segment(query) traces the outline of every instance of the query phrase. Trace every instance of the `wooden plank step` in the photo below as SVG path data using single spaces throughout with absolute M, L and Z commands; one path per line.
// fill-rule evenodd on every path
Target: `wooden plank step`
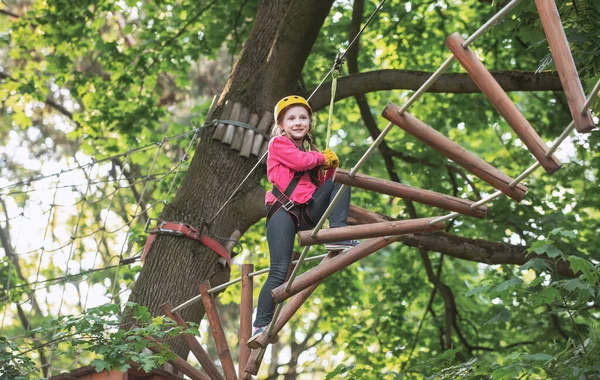
M 223 139 L 227 126 L 223 123 L 219 123 L 215 129 L 212 138 L 216 140 L 220 141 Z M 226 101 L 222 112 L 219 118 L 221 120 L 227 120 L 230 118 L 231 112 L 233 108 L 233 102 L 229 101 Z
M 516 201 L 519 202 L 523 199 L 527 191 L 527 187 L 521 184 L 511 187 L 509 184 L 514 180 L 507 175 L 446 137 L 442 134 L 413 116 L 407 112 L 400 114 L 398 112 L 400 108 L 393 103 L 389 103 L 385 108 L 382 115 L 388 120 L 395 124 L 458 164 Z
M 465 69 L 473 81 L 482 91 L 500 114 L 508 123 L 549 175 L 560 169 L 561 164 L 556 156 L 546 157 L 548 151 L 548 147 L 523 115 L 517 108 L 500 85 L 492 75 L 469 47 L 463 48 L 464 41 L 459 33 L 454 33 L 446 39 L 446 45 Z
M 585 102 L 585 96 L 562 24 L 558 10 L 554 0 L 535 0 L 536 5 L 558 74 L 568 102 L 569 106 L 577 131 L 581 133 L 586 133 L 592 131 L 594 124 L 590 111 L 581 112 Z
M 218 353 L 225 376 L 227 380 L 237 379 L 236 372 L 228 345 L 226 340 L 225 335 L 213 296 L 208 291 L 211 287 L 208 280 L 200 284 L 200 292 L 207 317 L 216 345 Z
M 273 289 L 271 293 L 275 302 L 280 303 L 289 298 L 297 294 L 320 281 L 367 256 L 391 244 L 396 241 L 399 237 L 391 237 L 386 239 L 385 237 L 379 237 L 362 242 L 358 245 L 333 258 L 326 263 L 317 266 L 297 276 L 291 285 L 289 290 L 286 291 L 287 282 L 278 287 Z
M 312 231 L 310 230 L 298 232 L 298 239 L 301 246 L 312 245 L 339 241 L 397 235 L 420 232 L 432 232 L 436 230 L 444 230 L 445 224 L 443 223 L 429 224 L 435 217 L 425 218 L 384 222 L 344 227 L 324 229 L 318 232 L 315 237 L 311 237 Z
M 350 171 L 338 168 L 334 174 L 333 181 L 339 183 L 404 199 L 408 199 L 412 201 L 452 211 L 458 212 L 462 214 L 480 218 L 484 217 L 488 209 L 484 204 L 473 209 L 470 208 L 475 202 L 464 199 L 443 194 L 432 191 L 400 184 L 396 182 L 373 177 L 362 174 L 357 174 L 353 177 L 349 176 Z
M 250 355 L 250 349 L 247 344 L 248 340 L 252 334 L 252 322 L 253 300 L 253 280 L 249 275 L 253 272 L 254 266 L 253 264 L 243 264 L 241 272 L 241 289 L 240 312 L 240 323 L 238 355 L 239 359 L 238 374 L 241 379 L 244 375 L 244 371 Z
M 210 357 L 194 336 L 187 334 L 182 334 L 182 338 L 202 367 L 207 373 L 211 380 L 225 380 L 223 376 L 219 372 L 216 366 Z M 185 329 L 188 329 L 188 325 L 178 312 L 172 313 L 172 307 L 169 303 L 165 303 L 161 307 L 163 314 L 175 321 L 178 325 Z

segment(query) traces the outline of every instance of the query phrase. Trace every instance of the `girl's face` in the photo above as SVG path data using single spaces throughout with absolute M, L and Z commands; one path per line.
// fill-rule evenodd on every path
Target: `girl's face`
M 299 105 L 295 105 L 286 110 L 281 122 L 278 124 L 283 133 L 294 140 L 301 141 L 306 135 L 309 132 L 311 124 L 311 119 L 308 110 L 303 106 Z

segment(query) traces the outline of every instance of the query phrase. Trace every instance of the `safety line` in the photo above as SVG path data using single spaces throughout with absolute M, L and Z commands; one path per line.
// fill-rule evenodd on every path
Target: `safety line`
M 3 186 L 0 186 L 0 190 L 11 188 L 21 185 L 27 185 L 27 184 L 62 174 L 81 169 L 108 161 L 152 148 L 157 146 L 164 141 L 165 142 L 171 141 L 190 134 L 195 133 L 197 128 L 192 129 L 194 130 L 183 132 L 173 136 L 168 137 L 164 137 L 161 141 L 148 144 L 144 146 L 128 150 L 128 151 L 111 156 L 96 160 L 95 157 L 91 157 L 92 162 L 68 169 L 64 169 L 59 172 L 32 178 Z

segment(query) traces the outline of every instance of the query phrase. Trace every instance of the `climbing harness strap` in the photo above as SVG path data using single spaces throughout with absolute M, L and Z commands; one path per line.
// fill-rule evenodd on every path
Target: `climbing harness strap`
M 298 184 L 301 178 L 307 171 L 300 172 L 295 172 L 294 176 L 283 193 L 274 185 L 271 192 L 275 196 L 276 200 L 273 204 L 269 209 L 267 213 L 267 223 L 270 219 L 279 209 L 283 207 L 285 211 L 293 213 L 297 216 L 293 211 L 296 206 L 292 200 L 290 199 L 291 195 Z
M 200 242 L 208 247 L 224 259 L 227 264 L 231 267 L 231 260 L 230 253 L 218 242 L 190 225 L 178 222 L 162 221 L 154 228 L 148 231 L 149 222 L 153 219 L 150 219 L 146 225 L 146 231 L 148 236 L 141 259 L 143 261 L 149 250 L 157 234 L 165 234 L 179 236 L 183 236 Z

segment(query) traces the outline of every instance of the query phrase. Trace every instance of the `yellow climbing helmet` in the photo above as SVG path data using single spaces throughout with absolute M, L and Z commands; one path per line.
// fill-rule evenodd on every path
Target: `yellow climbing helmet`
M 274 109 L 274 118 L 277 122 L 280 112 L 287 107 L 293 105 L 304 105 L 308 110 L 311 117 L 312 115 L 312 109 L 309 104 L 307 100 L 300 96 L 295 95 L 291 95 L 283 98 L 277 103 Z

